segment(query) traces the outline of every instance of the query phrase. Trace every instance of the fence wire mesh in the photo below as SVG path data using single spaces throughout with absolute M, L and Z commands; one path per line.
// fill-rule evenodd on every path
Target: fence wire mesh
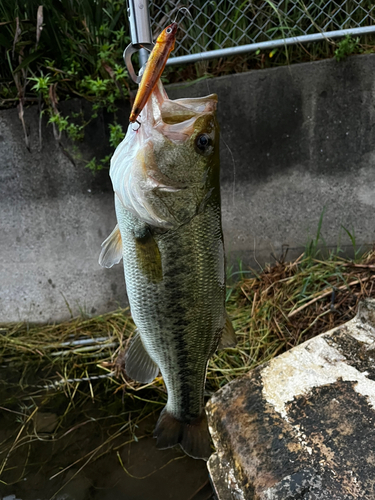
M 192 20 L 185 16 L 181 21 L 181 28 L 174 53 L 174 57 L 235 47 L 269 41 L 335 31 L 362 28 L 375 25 L 375 5 L 373 1 L 362 1 L 352 0 L 340 1 L 328 0 L 308 1 L 304 2 L 300 0 L 288 1 L 235 0 L 197 1 L 185 4 L 169 0 L 150 2 L 152 30 L 154 34 L 158 34 L 173 18 L 180 7 L 187 6 L 192 16 Z

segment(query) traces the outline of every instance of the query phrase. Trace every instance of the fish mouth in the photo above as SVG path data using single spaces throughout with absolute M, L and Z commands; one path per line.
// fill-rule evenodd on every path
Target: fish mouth
M 210 119 L 216 110 L 218 99 L 216 93 L 211 95 L 199 98 L 189 98 L 173 100 L 166 99 L 162 104 L 160 110 L 160 114 L 161 122 L 159 130 L 169 139 L 175 142 L 184 142 L 191 137 L 195 130 L 197 121 L 202 125 L 202 122 Z
M 171 30 L 172 31 L 168 34 L 171 36 L 174 36 L 177 32 L 179 26 L 177 22 L 174 22 L 170 24 L 166 29 L 170 28 Z

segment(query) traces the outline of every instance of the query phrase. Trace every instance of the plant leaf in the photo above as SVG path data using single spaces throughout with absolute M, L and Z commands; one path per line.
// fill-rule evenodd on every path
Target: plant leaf
M 22 60 L 22 62 L 17 66 L 13 72 L 14 73 L 30 65 L 30 63 L 37 59 L 41 56 L 43 55 L 43 51 L 37 51 L 30 54 Z

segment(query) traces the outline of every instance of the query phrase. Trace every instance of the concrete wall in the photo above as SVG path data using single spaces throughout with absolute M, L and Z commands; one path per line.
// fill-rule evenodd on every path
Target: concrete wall
M 375 179 L 375 55 L 353 56 L 340 64 L 332 60 L 234 75 L 181 86 L 170 86 L 169 93 L 172 98 L 204 95 L 215 92 L 219 95 L 219 119 L 222 137 L 221 153 L 223 218 L 227 255 L 232 262 L 239 258 L 253 266 L 272 260 L 271 253 L 280 257 L 283 245 L 289 245 L 289 258 L 300 255 L 305 244 L 315 236 L 321 211 L 326 208 L 322 233 L 327 246 L 349 248 L 350 240 L 340 228 L 341 224 L 355 234 L 358 246 L 374 243 Z M 58 321 L 79 313 L 96 314 L 126 303 L 122 265 L 109 270 L 101 269 L 97 262 L 101 243 L 115 224 L 112 191 L 107 171 L 94 176 L 82 167 L 82 162 L 73 163 L 53 137 L 51 126 L 42 126 L 43 144 L 38 143 L 39 118 L 37 108 L 33 106 L 24 113 L 31 140 L 30 152 L 25 146 L 22 129 L 16 110 L 1 111 L 0 119 L 0 322 L 19 321 Z M 107 119 L 103 115 L 90 125 L 80 151 L 82 158 L 102 157 L 106 152 Z M 75 101 L 64 105 L 65 114 L 82 107 L 86 117 L 90 112 L 86 103 Z M 123 124 L 127 121 L 129 110 L 126 106 L 122 113 Z
M 328 246 L 336 247 L 339 241 L 340 226 L 344 225 L 349 231 L 354 231 L 358 244 L 374 243 L 375 239 L 374 209 L 375 203 L 375 55 L 352 57 L 341 63 L 331 60 L 240 74 L 201 82 L 188 89 L 189 95 L 196 96 L 215 91 L 219 97 L 219 119 L 223 141 L 221 158 L 222 174 L 223 218 L 227 252 L 256 265 L 255 259 L 261 263 L 272 260 L 270 253 L 281 255 L 283 243 L 289 245 L 289 257 L 300 255 L 304 244 L 316 235 L 320 215 L 325 207 L 323 236 Z M 350 245 L 349 239 L 342 230 L 341 246 Z M 169 95 L 176 97 L 187 93 L 177 88 Z

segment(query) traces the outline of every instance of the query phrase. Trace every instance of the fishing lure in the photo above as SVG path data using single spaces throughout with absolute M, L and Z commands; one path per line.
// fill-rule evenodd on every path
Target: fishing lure
M 137 122 L 139 125 L 140 123 L 137 119 L 149 98 L 157 83 L 164 69 L 170 54 L 174 47 L 177 33 L 178 25 L 175 21 L 162 31 L 162 32 L 159 36 L 147 62 L 130 115 L 129 122 L 132 123 Z
M 190 17 L 192 16 L 186 7 L 182 7 L 178 9 L 175 20 L 168 26 L 164 29 L 157 39 L 154 47 L 150 55 L 140 82 L 139 87 L 131 112 L 129 120 L 130 124 L 136 122 L 140 125 L 140 123 L 137 119 L 149 98 L 157 83 L 164 69 L 170 54 L 174 48 L 178 27 L 177 18 L 179 13 L 183 11 Z

